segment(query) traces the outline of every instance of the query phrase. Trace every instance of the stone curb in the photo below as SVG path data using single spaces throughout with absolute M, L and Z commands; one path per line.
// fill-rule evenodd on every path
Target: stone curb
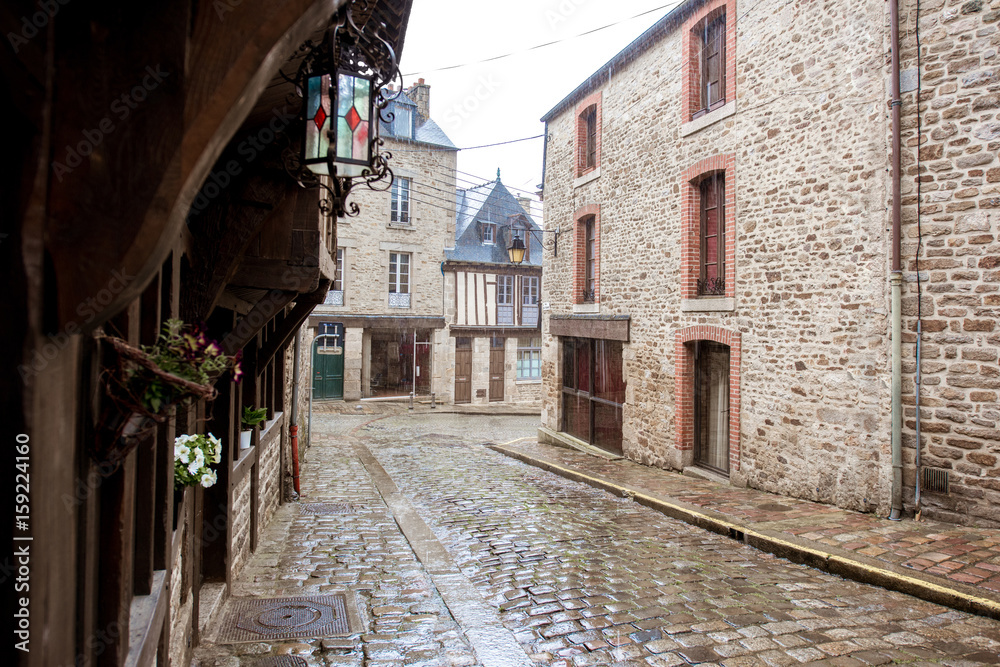
M 673 499 L 651 495 L 639 488 L 623 485 L 526 454 L 504 444 L 489 446 L 499 453 L 574 481 L 580 482 L 632 500 L 681 521 L 742 542 L 759 550 L 845 578 L 899 592 L 968 613 L 1000 620 L 1000 601 L 977 595 L 977 589 L 939 577 L 904 571 L 897 566 L 843 550 L 836 549 L 775 531 L 757 530 L 736 522 L 721 513 L 696 507 Z

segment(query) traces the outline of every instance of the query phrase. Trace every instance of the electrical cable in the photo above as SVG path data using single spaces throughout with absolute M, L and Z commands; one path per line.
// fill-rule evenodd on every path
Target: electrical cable
M 528 48 L 475 61 L 471 61 L 432 69 L 425 69 L 405 74 L 406 77 L 461 68 L 473 65 L 504 59 L 512 56 L 569 41 L 613 27 L 651 13 L 674 8 L 680 4 L 681 0 L 645 11 L 631 17 L 585 31 L 576 35 L 536 45 Z

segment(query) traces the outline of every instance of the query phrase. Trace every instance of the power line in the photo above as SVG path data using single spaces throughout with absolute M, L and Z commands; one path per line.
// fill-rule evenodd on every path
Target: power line
M 489 144 L 467 147 L 458 148 L 457 150 L 465 151 L 498 146 L 532 140 L 545 137 L 544 133 L 534 136 L 498 142 Z M 454 151 L 454 148 L 437 148 L 427 147 L 429 148 L 405 149 L 399 149 L 391 150 L 392 153 L 421 152 L 433 152 Z
M 503 59 L 516 55 L 533 51 L 538 49 L 576 39 L 619 25 L 651 13 L 673 8 L 679 5 L 681 0 L 651 9 L 622 20 L 585 31 L 573 36 L 543 43 L 528 48 L 499 55 L 480 60 L 456 64 L 433 69 L 426 69 L 405 74 L 406 77 L 455 69 Z

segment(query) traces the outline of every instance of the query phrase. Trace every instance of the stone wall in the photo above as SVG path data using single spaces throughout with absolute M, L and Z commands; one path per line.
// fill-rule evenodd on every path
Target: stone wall
M 683 39 L 678 26 L 692 15 L 683 13 L 653 46 L 599 77 L 603 112 L 600 176 L 574 181 L 575 101 L 549 122 L 544 205 L 546 225 L 573 235 L 576 211 L 600 207 L 600 304 L 574 304 L 574 251 L 547 257 L 542 302 L 551 302 L 551 313 L 593 312 L 631 317 L 630 339 L 623 351 L 627 386 L 623 428 L 625 454 L 633 460 L 670 469 L 692 465 L 692 454 L 677 441 L 679 384 L 675 347 L 679 332 L 698 325 L 741 335 L 739 467 L 730 469 L 731 482 L 859 510 L 887 512 L 889 496 L 889 360 L 887 196 L 887 82 L 884 75 L 886 9 L 881 0 L 835 1 L 824 3 L 736 3 L 735 77 L 728 84 L 736 100 L 692 123 L 682 107 Z M 684 201 L 691 188 L 683 174 L 697 163 L 730 153 L 734 160 L 727 225 L 733 225 L 735 278 L 731 298 L 684 299 L 681 249 L 686 228 Z M 560 428 L 559 346 L 549 334 L 548 312 L 543 318 L 543 421 L 549 428 Z
M 916 334 L 919 320 L 922 333 L 920 409 L 921 465 L 948 472 L 950 494 L 924 491 L 920 497 L 923 514 L 933 517 L 1000 527 L 997 509 L 1000 504 L 1000 402 L 1000 326 L 1000 158 L 1000 2 L 985 0 L 921 0 L 918 25 L 915 0 L 901 0 L 904 170 L 903 183 L 904 332 L 904 448 L 908 506 L 914 502 L 916 439 Z
M 230 528 L 232 535 L 232 547 L 231 551 L 232 559 L 232 578 L 237 577 L 252 554 L 250 541 L 251 519 L 251 477 L 248 473 L 234 489 L 233 494 Z
M 271 435 L 261 451 L 259 461 L 259 480 L 260 488 L 258 504 L 259 533 L 266 528 L 278 507 L 280 501 L 282 472 L 280 468 L 281 450 L 283 443 L 286 439 L 282 431 L 286 432 L 290 413 L 285 412 L 279 424 L 275 424 L 271 430 L 280 429 L 280 431 Z

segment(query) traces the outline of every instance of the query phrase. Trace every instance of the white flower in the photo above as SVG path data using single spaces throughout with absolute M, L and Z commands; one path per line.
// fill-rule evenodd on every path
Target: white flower
M 184 444 L 175 444 L 175 450 L 174 452 L 175 460 L 179 460 L 180 462 L 185 464 L 189 463 L 190 449 Z
M 206 488 L 213 486 L 217 480 L 217 476 L 215 472 L 210 469 L 201 475 L 200 482 L 203 487 Z
M 205 462 L 204 455 L 200 449 L 195 449 L 195 457 L 188 467 L 189 474 L 196 475 L 199 470 L 203 467 Z

